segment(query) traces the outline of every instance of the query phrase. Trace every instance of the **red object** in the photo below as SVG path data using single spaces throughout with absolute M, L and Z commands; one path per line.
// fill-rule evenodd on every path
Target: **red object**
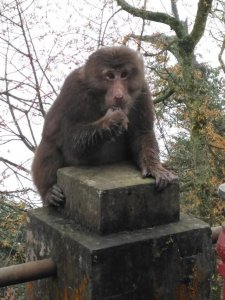
M 217 252 L 221 260 L 221 261 L 218 265 L 218 270 L 220 274 L 223 278 L 224 279 L 223 290 L 223 300 L 225 300 L 225 226 L 222 226 L 222 229 L 219 235 L 216 247 Z

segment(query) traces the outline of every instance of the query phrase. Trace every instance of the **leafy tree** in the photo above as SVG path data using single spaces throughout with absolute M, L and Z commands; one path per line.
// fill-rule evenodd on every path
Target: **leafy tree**
M 157 96 L 154 100 L 160 110 L 160 116 L 170 122 L 176 122 L 178 128 L 182 126 L 182 131 L 170 144 L 167 148 L 171 151 L 169 159 L 170 164 L 178 171 L 182 183 L 183 201 L 187 210 L 193 212 L 197 215 L 202 217 L 212 224 L 218 220 L 215 216 L 218 200 L 216 194 L 217 185 L 222 181 L 224 170 L 218 158 L 222 158 L 224 149 L 224 134 L 220 129 L 223 123 L 223 91 L 218 88 L 222 86 L 223 81 L 215 71 L 210 69 L 207 64 L 199 63 L 196 56 L 195 50 L 205 31 L 207 20 L 212 9 L 212 0 L 199 0 L 196 15 L 192 28 L 188 29 L 188 20 L 182 21 L 179 16 L 178 1 L 171 0 L 171 13 L 156 12 L 145 8 L 139 8 L 132 6 L 123 0 L 117 0 L 118 5 L 134 16 L 140 18 L 145 21 L 151 21 L 167 25 L 172 29 L 172 34 L 167 35 L 164 33 L 147 34 L 137 35 L 132 33 L 129 37 L 143 42 L 145 49 L 149 43 L 153 43 L 158 51 L 155 70 L 158 72 L 158 79 L 155 83 L 159 87 L 156 91 Z M 168 52 L 176 59 L 176 63 L 172 65 L 168 65 Z M 222 209 L 217 214 L 221 218 Z M 149 56 L 146 50 L 146 56 Z

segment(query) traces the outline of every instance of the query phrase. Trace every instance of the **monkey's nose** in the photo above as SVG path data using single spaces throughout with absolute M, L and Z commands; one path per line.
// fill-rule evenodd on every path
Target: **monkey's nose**
M 124 99 L 123 95 L 116 95 L 114 99 L 117 106 L 122 106 L 120 105 L 124 104 Z

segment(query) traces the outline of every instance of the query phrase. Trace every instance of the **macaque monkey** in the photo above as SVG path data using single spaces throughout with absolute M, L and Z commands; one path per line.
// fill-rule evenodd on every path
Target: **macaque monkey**
M 59 206 L 64 204 L 65 200 L 63 193 L 56 183 L 57 179 L 57 170 L 63 167 L 81 165 L 98 165 L 126 160 L 132 160 L 140 170 L 143 177 L 150 176 L 155 178 L 156 189 L 160 191 L 166 187 L 176 176 L 162 166 L 160 162 L 158 145 L 154 131 L 154 109 L 149 89 L 145 79 L 143 61 L 140 54 L 126 47 L 107 47 L 99 49 L 89 57 L 85 65 L 72 72 L 66 79 L 59 95 L 46 115 L 41 141 L 36 151 L 32 167 L 34 182 L 42 198 L 44 205 L 50 205 Z

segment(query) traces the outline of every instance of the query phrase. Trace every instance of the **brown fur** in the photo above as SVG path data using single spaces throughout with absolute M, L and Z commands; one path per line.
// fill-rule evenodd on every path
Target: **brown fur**
M 143 176 L 152 176 L 156 178 L 156 186 L 160 189 L 164 188 L 175 176 L 162 167 L 159 160 L 159 151 L 154 132 L 153 123 L 154 119 L 153 106 L 149 90 L 144 78 L 144 72 L 142 59 L 136 52 L 125 47 L 110 47 L 98 50 L 91 55 L 84 66 L 72 72 L 67 78 L 58 97 L 46 116 L 41 142 L 37 149 L 32 167 L 34 181 L 45 205 L 52 204 L 57 204 L 57 196 L 52 197 L 53 192 L 52 187 L 57 183 L 56 173 L 58 168 L 86 164 L 101 164 L 115 162 L 131 158 L 141 170 Z

